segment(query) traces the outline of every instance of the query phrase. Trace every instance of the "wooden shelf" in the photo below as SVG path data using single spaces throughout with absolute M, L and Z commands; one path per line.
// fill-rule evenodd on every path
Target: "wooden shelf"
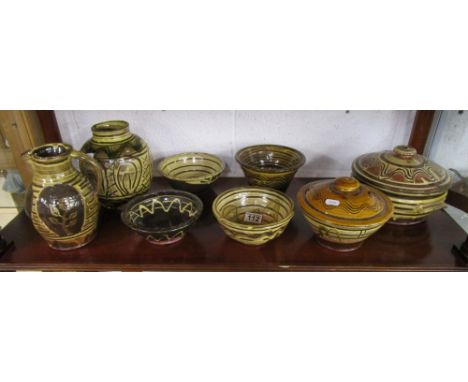
M 464 181 L 459 181 L 452 186 L 448 193 L 447 199 L 447 203 L 468 213 L 468 184 Z
M 65 252 L 50 249 L 36 232 L 28 218 L 22 213 L 3 229 L 3 236 L 15 242 L 15 247 L 0 258 L 0 270 L 77 271 L 461 271 L 468 270 L 451 252 L 452 245 L 462 243 L 467 235 L 445 212 L 440 211 L 430 216 L 426 222 L 414 226 L 402 227 L 387 225 L 366 241 L 364 245 L 355 252 L 344 254 L 325 249 L 315 242 L 310 229 L 298 208 L 294 217 L 287 229 L 279 238 L 260 247 L 250 247 L 231 240 L 224 233 L 211 213 L 211 203 L 215 196 L 225 189 L 247 184 L 243 178 L 223 178 L 216 183 L 213 189 L 202 197 L 205 207 L 203 215 L 182 241 L 168 246 L 157 246 L 147 243 L 144 238 L 131 231 L 121 223 L 119 213 L 102 210 L 98 235 L 94 241 L 81 249 Z M 294 198 L 299 187 L 312 179 L 295 179 L 287 192 Z M 156 178 L 153 184 L 153 189 L 170 188 L 163 179 Z

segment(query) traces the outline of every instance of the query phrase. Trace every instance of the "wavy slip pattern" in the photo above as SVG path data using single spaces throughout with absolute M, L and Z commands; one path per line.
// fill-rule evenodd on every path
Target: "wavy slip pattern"
M 351 231 L 371 229 L 375 227 L 380 227 L 391 218 L 394 211 L 391 200 L 381 192 L 362 185 L 350 193 L 343 193 L 336 185 L 337 180 L 332 181 L 328 180 L 312 182 L 304 185 L 298 190 L 297 199 L 304 215 L 309 221 L 314 221 L 317 226 L 321 224 L 326 227 L 332 227 L 341 231 Z M 330 199 L 339 203 L 337 204 L 328 205 L 326 201 Z
M 128 212 L 129 219 L 132 224 L 135 224 L 136 220 L 142 218 L 148 214 L 154 215 L 158 210 L 162 210 L 164 213 L 168 213 L 171 209 L 176 208 L 180 214 L 187 214 L 189 218 L 195 217 L 199 211 L 191 200 L 183 200 L 180 198 L 175 198 L 169 201 L 162 200 L 168 197 L 162 197 L 155 197 L 150 200 L 152 201 L 145 201 L 137 205 L 132 207 Z
M 431 184 L 441 179 L 440 171 L 429 164 L 425 164 L 421 167 L 414 168 L 412 167 L 397 167 L 393 164 L 371 157 L 372 158 L 367 158 L 360 161 L 360 166 L 379 179 L 388 180 L 392 180 L 393 182 L 405 184 L 426 185 Z M 372 170 L 378 168 L 378 171 Z
M 122 221 L 131 229 L 144 236 L 146 240 L 153 244 L 169 244 L 177 242 L 184 236 L 185 232 L 200 216 L 203 208 L 203 204 L 199 198 L 192 194 L 180 191 L 161 191 L 154 194 L 145 195 L 136 198 L 127 204 L 121 214 Z M 142 220 L 149 215 L 154 216 L 154 219 Z
M 362 155 L 354 160 L 352 166 L 353 175 L 359 178 L 362 182 L 373 186 L 385 192 L 403 196 L 416 195 L 424 197 L 431 195 L 435 196 L 447 191 L 451 183 L 451 178 L 447 170 L 435 163 L 423 157 L 418 156 L 417 160 L 407 162 L 394 157 L 394 153 L 388 151 L 381 153 L 373 153 Z
M 392 201 L 394 206 L 395 212 L 393 216 L 393 221 L 417 221 L 422 220 L 430 214 L 445 207 L 445 199 L 448 193 L 444 191 L 450 184 L 450 179 L 443 169 L 438 165 L 425 162 L 422 168 L 414 167 L 395 167 L 397 165 L 384 162 L 378 157 L 359 157 L 353 163 L 353 175 L 363 183 L 368 184 L 387 194 Z M 443 191 L 434 192 L 438 189 Z
M 386 185 L 378 184 L 360 175 L 360 174 L 353 170 L 353 176 L 357 178 L 360 182 L 376 189 L 385 194 L 393 200 L 404 200 L 416 204 L 420 202 L 440 200 L 443 198 L 444 201 L 447 194 L 447 191 L 439 193 L 430 193 L 422 191 L 418 193 L 411 194 L 400 190 L 387 188 Z
M 344 210 L 347 214 L 354 215 L 358 215 L 363 213 L 363 211 L 367 211 L 366 216 L 369 215 L 375 216 L 384 209 L 384 205 L 381 203 L 376 203 L 375 199 L 371 199 L 367 202 L 355 203 L 351 200 L 344 199 L 340 201 L 339 209 Z M 336 206 L 331 205 L 327 205 L 325 202 L 329 195 L 325 190 L 321 189 L 315 191 L 315 190 L 311 192 L 311 199 L 317 201 L 320 205 L 320 211 L 325 210 L 339 210 Z M 310 208 L 314 208 L 313 206 L 309 204 Z M 368 214 L 370 210 L 371 214 Z
M 355 179 L 351 179 L 352 186 L 348 192 L 345 187 L 347 178 L 338 178 L 334 180 L 315 181 L 302 186 L 297 193 L 297 198 L 303 214 L 315 235 L 322 240 L 321 243 L 326 242 L 347 245 L 358 244 L 380 229 L 391 217 L 393 213 L 392 204 L 388 197 L 377 191 L 360 184 Z M 330 199 L 339 203 L 330 205 L 325 202 Z M 348 247 L 339 250 L 348 250 L 355 249 Z

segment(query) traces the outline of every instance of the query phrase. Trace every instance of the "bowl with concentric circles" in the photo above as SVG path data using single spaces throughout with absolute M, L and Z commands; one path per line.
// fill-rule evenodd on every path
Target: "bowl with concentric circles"
M 242 169 L 250 186 L 268 187 L 284 191 L 287 189 L 291 181 L 300 167 L 304 165 L 305 161 L 305 156 L 299 151 L 293 148 L 285 146 L 269 144 L 257 145 L 246 147 L 238 151 L 235 157 Z
M 160 162 L 158 167 L 160 172 L 168 181 L 171 185 L 175 188 L 192 192 L 199 192 L 204 190 L 209 187 L 212 183 L 216 181 L 224 170 L 225 166 L 224 162 L 218 157 L 211 154 L 199 152 L 190 152 L 186 153 L 182 153 L 170 156 L 164 159 Z
M 256 187 L 240 187 L 230 189 L 217 196 L 212 205 L 212 211 L 227 236 L 239 242 L 249 245 L 262 245 L 278 237 L 283 233 L 294 214 L 294 203 L 291 198 L 282 192 L 268 188 Z

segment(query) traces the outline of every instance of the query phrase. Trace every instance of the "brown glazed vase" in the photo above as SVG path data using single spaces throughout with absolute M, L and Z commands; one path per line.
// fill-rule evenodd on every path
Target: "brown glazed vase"
M 60 250 L 68 250 L 82 247 L 88 243 L 95 237 L 97 228 L 99 209 L 98 191 L 97 187 L 100 181 L 100 168 L 96 161 L 81 152 L 74 151 L 70 145 L 59 143 L 52 143 L 39 146 L 23 154 L 23 159 L 29 163 L 33 171 L 33 178 L 28 194 L 26 209 L 36 230 L 48 243 L 50 247 Z M 72 164 L 72 158 L 87 163 L 87 168 L 93 174 L 85 174 L 77 170 Z
M 110 208 L 114 208 L 126 202 L 135 196 L 147 192 L 151 186 L 152 172 L 152 159 L 147 144 L 138 136 L 130 132 L 128 122 L 115 120 L 98 123 L 92 126 L 92 137 L 82 146 L 81 151 L 88 154 L 92 154 L 99 163 L 102 171 L 102 181 L 99 198 L 103 206 Z

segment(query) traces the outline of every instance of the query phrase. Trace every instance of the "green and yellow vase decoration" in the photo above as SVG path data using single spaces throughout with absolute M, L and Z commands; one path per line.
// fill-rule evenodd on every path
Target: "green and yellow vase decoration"
M 98 163 L 81 152 L 74 151 L 70 145 L 59 143 L 52 143 L 37 147 L 23 154 L 24 160 L 28 162 L 33 171 L 32 183 L 28 191 L 28 196 L 26 202 L 26 209 L 36 230 L 48 243 L 50 247 L 60 250 L 69 250 L 81 247 L 90 242 L 96 235 L 99 210 L 98 189 L 101 173 Z M 86 163 L 87 172 L 83 173 L 77 170 L 72 164 L 72 159 L 78 159 L 80 163 Z
M 99 198 L 104 207 L 114 208 L 126 202 L 135 196 L 146 192 L 150 189 L 152 176 L 152 159 L 147 145 L 142 138 L 130 132 L 128 122 L 115 120 L 98 123 L 92 126 L 92 138 L 83 145 L 81 151 L 87 154 L 92 154 L 99 163 L 102 171 L 102 183 Z

